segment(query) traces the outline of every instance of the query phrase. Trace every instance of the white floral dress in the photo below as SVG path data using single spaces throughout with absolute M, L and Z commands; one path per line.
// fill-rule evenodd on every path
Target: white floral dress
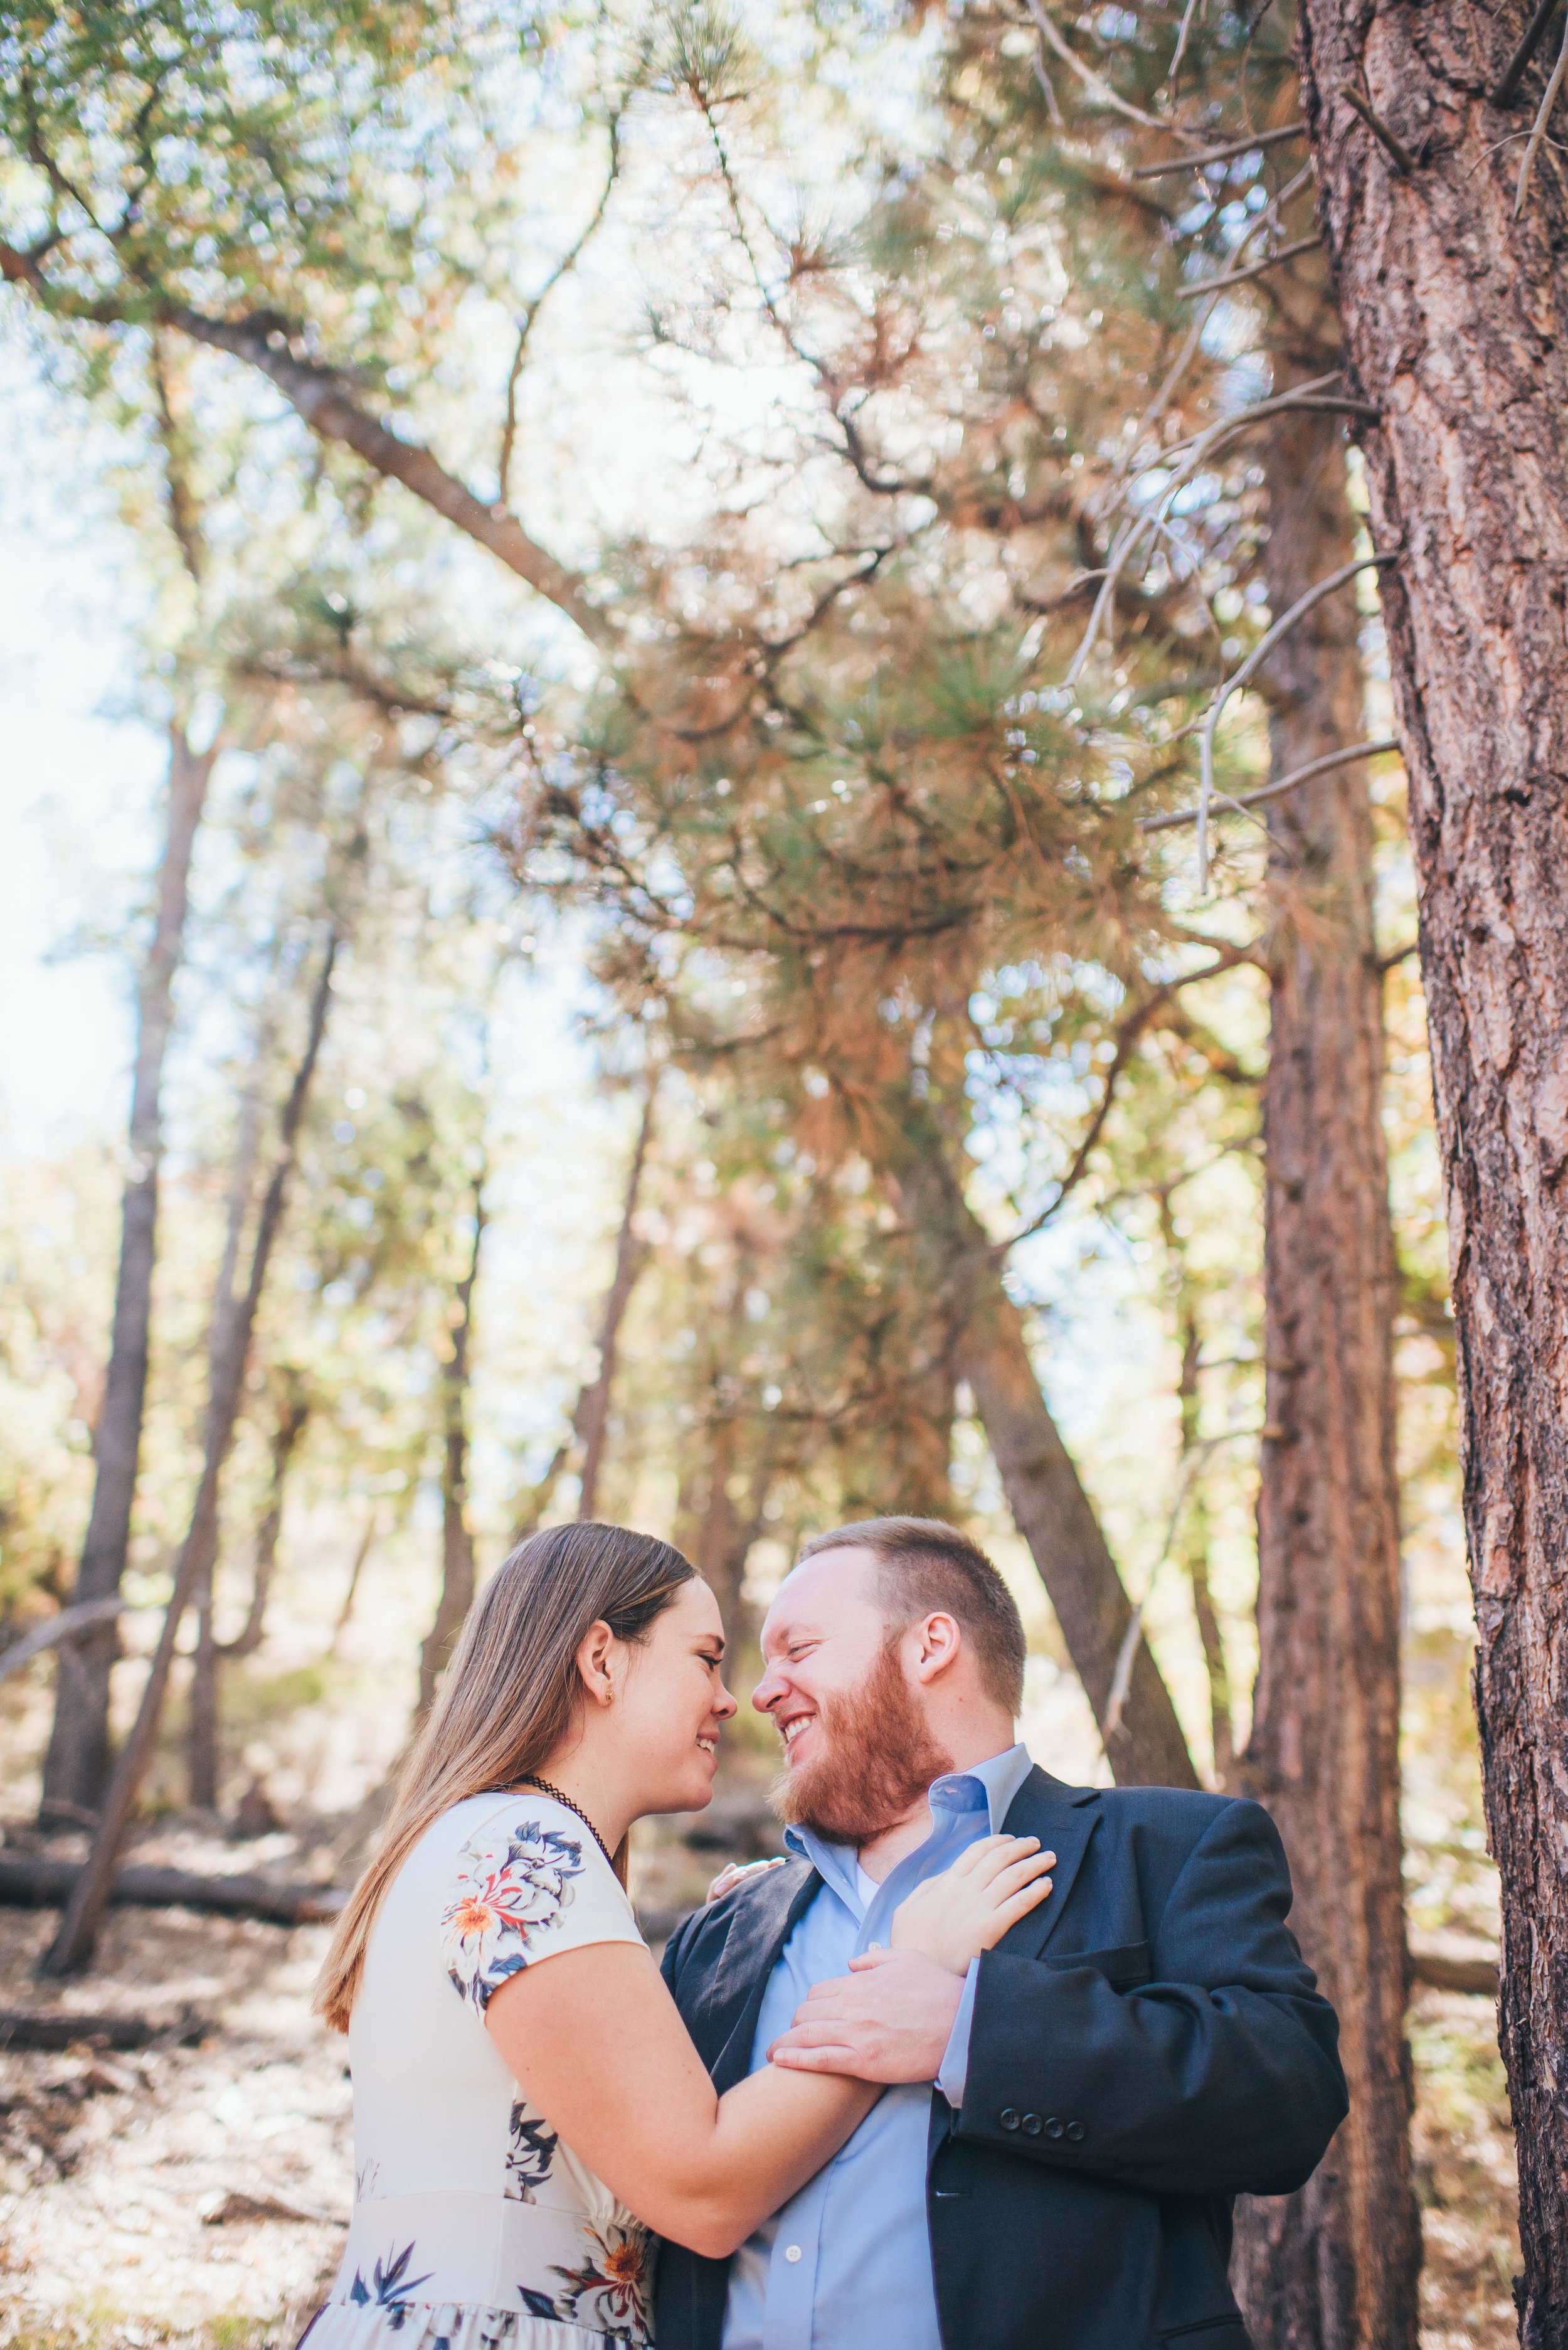
M 484 2026 L 488 1998 L 526 1964 L 567 1950 L 600 1942 L 643 1942 L 625 1891 L 585 1824 L 554 1799 L 525 1791 L 472 1798 L 448 1811 L 421 1839 L 394 1879 L 372 1930 L 349 2034 L 355 2115 L 356 2198 L 344 2258 L 330 2297 L 307 2329 L 309 2350 L 582 2350 L 608 2342 L 642 2346 L 649 2341 L 650 2241 L 646 2230 L 528 2106 Z

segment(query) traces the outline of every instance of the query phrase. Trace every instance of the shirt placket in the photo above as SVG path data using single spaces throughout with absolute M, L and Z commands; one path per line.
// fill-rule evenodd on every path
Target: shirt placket
M 832 2169 L 831 2162 L 791 2201 L 781 2217 L 771 2254 L 764 2319 L 763 2350 L 810 2350 L 816 2293 L 822 2228 Z
M 791 2199 L 778 2218 L 771 2249 L 762 2327 L 763 2350 L 812 2350 L 823 2234 L 839 2158 L 836 2156 Z M 923 1846 L 896 1866 L 868 1905 L 863 1905 L 858 1885 L 841 1859 L 810 1852 L 823 1875 L 829 1898 L 836 1898 L 858 1922 L 852 1954 L 888 1945 L 893 1913 L 909 1890 L 950 1864 L 976 1835 L 987 1833 L 986 1806 L 948 1802 L 933 1804 L 933 1832 Z

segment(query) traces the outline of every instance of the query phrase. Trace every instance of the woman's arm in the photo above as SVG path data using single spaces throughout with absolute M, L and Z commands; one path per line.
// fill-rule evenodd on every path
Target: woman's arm
M 881 2088 L 839 2075 L 791 2074 L 766 2065 L 720 2099 L 649 1952 L 628 1944 L 605 1943 L 571 1950 L 528 1966 L 494 1993 L 486 2011 L 487 2028 L 524 2093 L 573 2152 L 649 2227 L 709 2258 L 725 2258 L 837 2151 L 879 2096 Z
M 572 2150 L 650 2228 L 707 2257 L 725 2258 L 836 2153 L 878 2097 L 880 2087 L 832 2073 L 800 2074 L 766 2065 L 719 2098 L 649 1952 L 626 1942 L 583 1946 L 530 1963 L 494 1991 L 485 2012 L 491 2034 L 527 2097 Z M 986 1838 L 900 1907 L 894 1922 L 895 1943 L 961 1972 L 1049 1889 L 1050 1855 L 1040 1855 L 1036 1839 Z

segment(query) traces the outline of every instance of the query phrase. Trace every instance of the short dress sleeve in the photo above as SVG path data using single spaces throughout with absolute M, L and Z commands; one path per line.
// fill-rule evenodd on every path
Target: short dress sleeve
M 591 1834 L 563 1808 L 535 1797 L 517 1797 L 484 1818 L 458 1849 L 455 1879 L 441 1918 L 441 1951 L 445 1970 L 457 1993 L 481 2015 L 498 1988 L 527 1965 L 572 1949 L 611 1941 L 644 1946 L 628 1896 Z

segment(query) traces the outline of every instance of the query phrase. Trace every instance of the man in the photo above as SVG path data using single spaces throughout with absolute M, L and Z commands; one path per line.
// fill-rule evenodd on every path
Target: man
M 676 1931 L 664 1974 L 721 2092 L 766 2061 L 855 2074 L 893 2085 L 837 2157 L 726 2263 L 667 2244 L 660 2253 L 655 2338 L 667 2350 L 1248 2350 L 1226 2273 L 1233 2195 L 1293 2191 L 1311 2174 L 1347 2107 L 1334 2020 L 1284 1922 L 1292 1898 L 1285 1858 L 1269 1815 L 1254 1804 L 1179 1790 L 1071 1788 L 1041 1771 L 1014 1740 L 1025 1649 L 1018 1611 L 992 1564 L 957 1531 L 934 1522 L 886 1518 L 846 1526 L 808 1544 L 766 1617 L 756 1706 L 780 1728 L 788 1861 L 748 1872 Z M 1052 1892 L 961 1981 L 922 1958 L 885 1948 L 898 1902 L 978 1837 L 1001 1830 L 1037 1837 L 1054 1858 Z

